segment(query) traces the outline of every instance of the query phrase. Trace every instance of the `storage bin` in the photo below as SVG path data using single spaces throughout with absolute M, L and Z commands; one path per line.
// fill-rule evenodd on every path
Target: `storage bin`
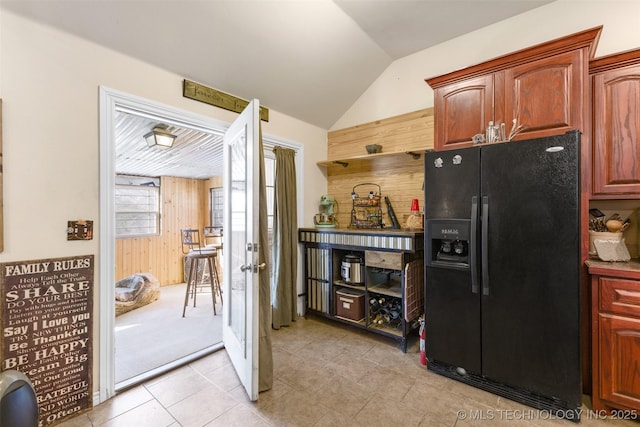
M 361 321 L 364 317 L 364 292 L 345 288 L 343 289 L 336 290 L 336 312 L 337 316 L 356 321 Z

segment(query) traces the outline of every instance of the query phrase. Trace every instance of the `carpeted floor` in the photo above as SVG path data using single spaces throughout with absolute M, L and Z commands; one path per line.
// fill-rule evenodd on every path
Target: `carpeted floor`
M 218 343 L 222 341 L 222 305 L 218 298 L 216 306 L 217 316 L 213 314 L 211 294 L 207 293 L 198 294 L 196 308 L 191 299 L 183 319 L 182 314 L 186 284 L 162 286 L 159 299 L 152 303 L 116 317 L 115 325 L 115 350 L 116 354 L 115 371 L 115 380 L 117 384 Z

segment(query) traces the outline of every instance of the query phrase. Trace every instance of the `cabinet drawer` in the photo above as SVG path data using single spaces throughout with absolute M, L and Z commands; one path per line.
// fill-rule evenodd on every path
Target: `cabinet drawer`
M 403 261 L 402 256 L 404 255 L 400 252 L 393 252 L 371 251 L 365 251 L 365 265 L 367 266 L 383 268 L 388 269 L 398 270 L 402 270 L 403 266 Z
M 640 317 L 640 281 L 604 277 L 599 279 L 600 283 L 600 310 L 618 314 L 622 314 Z

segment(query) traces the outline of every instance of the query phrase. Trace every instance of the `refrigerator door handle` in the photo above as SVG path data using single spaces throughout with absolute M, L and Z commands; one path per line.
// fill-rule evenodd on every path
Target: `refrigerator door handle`
M 471 226 L 469 244 L 469 249 L 471 272 L 471 289 L 472 293 L 476 294 L 479 292 L 477 268 L 478 268 L 477 259 L 477 247 L 476 243 L 477 233 L 477 224 L 478 200 L 477 196 L 473 196 L 471 204 Z
M 488 257 L 488 227 L 489 205 L 489 200 L 488 196 L 482 196 L 482 215 L 481 219 L 482 225 L 481 250 L 482 274 L 482 295 L 489 295 L 489 280 Z

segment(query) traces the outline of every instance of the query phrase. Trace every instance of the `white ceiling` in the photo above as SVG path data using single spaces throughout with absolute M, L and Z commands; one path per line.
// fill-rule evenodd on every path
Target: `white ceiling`
M 186 78 L 246 99 L 259 98 L 262 105 L 328 130 L 387 67 L 394 60 L 551 2 L 547 0 L 153 0 L 1 0 L 1 7 L 51 25 L 173 72 Z
M 201 179 L 222 175 L 223 166 L 223 137 L 221 133 L 211 134 L 166 123 L 161 118 L 148 115 L 139 115 L 129 112 L 117 111 L 114 118 L 115 134 L 115 170 L 117 174 L 146 176 L 168 176 Z M 158 125 L 164 125 L 168 131 L 176 136 L 173 146 L 169 148 L 157 146 L 149 147 L 142 136 Z
M 262 105 L 328 130 L 394 60 L 548 3 L 553 0 L 90 0 L 0 0 L 1 8 L 53 26 L 175 73 L 186 78 L 248 100 L 257 97 Z M 213 152 L 205 155 L 202 150 L 183 150 L 179 163 L 189 165 L 190 171 L 176 172 L 176 151 L 155 152 L 151 163 L 139 144 L 152 124 L 130 117 L 119 122 L 128 129 L 118 131 L 118 172 L 129 173 L 136 168 L 135 159 L 140 158 L 139 171 L 143 164 L 147 175 L 198 177 L 211 173 L 211 157 L 220 158 L 220 144 L 200 142 Z M 139 136 L 132 129 L 144 130 Z M 191 134 L 189 141 L 200 138 Z

